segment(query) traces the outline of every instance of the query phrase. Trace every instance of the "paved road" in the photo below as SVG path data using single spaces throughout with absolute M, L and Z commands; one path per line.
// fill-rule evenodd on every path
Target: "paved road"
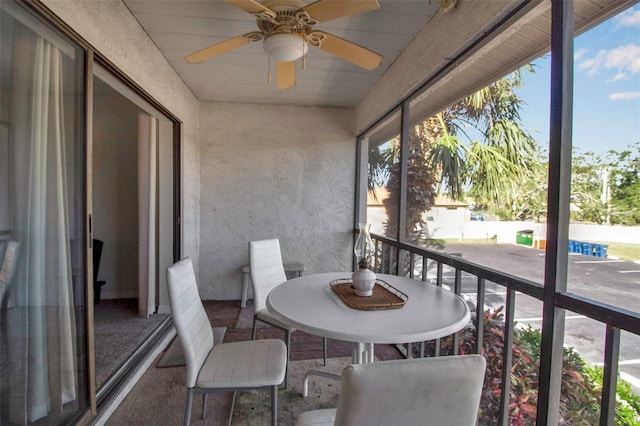
M 567 285 L 568 291 L 635 312 L 640 312 L 640 265 L 632 262 L 604 259 L 570 253 Z M 474 263 L 537 282 L 542 283 L 544 274 L 544 251 L 512 244 L 471 245 L 456 244 L 444 247 L 441 251 Z M 579 315 L 567 312 L 566 320 L 565 345 L 573 347 L 588 362 L 594 364 L 602 363 L 605 337 L 605 325 Z M 624 331 L 621 338 L 620 361 L 621 377 L 633 385 L 636 392 L 640 392 L 640 337 Z M 518 327 L 541 327 L 542 303 L 523 294 L 517 294 L 515 313 Z M 505 288 L 494 283 L 487 283 L 485 301 L 487 308 L 495 308 L 505 304 Z M 463 272 L 462 279 L 462 292 L 471 302 L 476 300 L 476 278 Z M 452 286 L 454 281 L 454 271 L 448 267 L 444 267 L 444 283 Z M 435 273 L 430 266 L 429 277 L 435 277 Z

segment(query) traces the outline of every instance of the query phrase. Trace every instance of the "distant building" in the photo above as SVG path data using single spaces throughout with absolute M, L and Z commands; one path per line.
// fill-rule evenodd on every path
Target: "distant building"
M 423 230 L 429 235 L 437 229 L 456 229 L 455 236 L 460 233 L 456 231 L 461 228 L 464 222 L 469 219 L 467 209 L 469 204 L 466 202 L 454 200 L 444 195 L 439 195 L 435 198 L 433 209 L 423 212 L 422 219 L 425 223 Z M 385 187 L 381 187 L 372 192 L 367 193 L 367 212 L 368 222 L 372 225 L 371 229 L 373 233 L 380 234 L 384 234 L 384 224 L 387 220 L 387 216 L 384 204 L 384 202 L 389 196 L 389 190 Z
M 439 237 L 446 230 L 445 235 L 449 237 L 461 237 L 462 231 L 465 221 L 468 220 L 468 203 L 451 199 L 451 198 L 444 195 L 438 195 L 434 201 L 434 205 L 431 210 L 423 212 L 422 218 L 424 222 L 423 229 L 425 236 L 432 238 Z

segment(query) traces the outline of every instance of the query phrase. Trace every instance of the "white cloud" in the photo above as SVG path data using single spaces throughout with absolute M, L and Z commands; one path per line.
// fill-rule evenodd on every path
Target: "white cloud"
M 577 49 L 574 53 L 574 61 L 578 61 L 584 56 L 588 53 L 588 50 L 584 48 L 579 48 L 581 49 Z
M 614 81 L 619 81 L 627 79 L 627 75 L 623 72 L 618 72 L 610 81 L 616 82 Z
M 609 50 L 605 49 L 599 51 L 594 57 L 582 59 L 583 53 L 580 54 L 580 60 L 578 60 L 577 69 L 580 71 L 586 71 L 590 77 L 605 69 L 616 70 L 616 76 L 610 81 L 615 81 L 626 78 L 628 74 L 636 74 L 640 73 L 640 46 L 632 43 Z
M 614 101 L 621 100 L 633 100 L 640 99 L 640 92 L 617 92 L 615 93 L 611 93 L 608 97 L 609 99 Z
M 618 16 L 616 20 L 617 27 L 640 26 L 640 9 L 631 8 L 625 11 Z
M 586 58 L 579 61 L 578 66 L 578 71 L 586 71 L 590 77 L 596 74 L 602 68 L 606 58 L 607 54 L 607 50 L 602 50 L 593 57 L 591 58 Z
M 608 68 L 615 68 L 629 71 L 634 74 L 640 73 L 640 45 L 629 44 L 614 49 L 609 52 L 605 66 Z

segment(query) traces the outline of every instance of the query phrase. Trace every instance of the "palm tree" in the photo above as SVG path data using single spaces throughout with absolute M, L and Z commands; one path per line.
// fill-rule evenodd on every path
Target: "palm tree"
M 539 163 L 539 153 L 534 138 L 521 128 L 520 112 L 524 103 L 514 90 L 522 86 L 522 71 L 518 70 L 471 95 L 458 103 L 411 127 L 408 136 L 407 203 L 407 216 L 404 240 L 418 243 L 422 228 L 422 213 L 431 209 L 437 193 L 443 193 L 459 201 L 466 193 L 480 203 L 505 202 L 515 198 L 519 184 L 529 170 Z M 384 181 L 389 192 L 389 198 L 384 202 L 388 218 L 386 234 L 392 237 L 397 235 L 400 170 L 400 162 L 390 160 L 397 158 L 400 148 L 400 139 L 395 137 L 385 153 L 373 148 L 370 152 L 370 189 Z M 526 70 L 533 72 L 533 68 L 529 65 Z

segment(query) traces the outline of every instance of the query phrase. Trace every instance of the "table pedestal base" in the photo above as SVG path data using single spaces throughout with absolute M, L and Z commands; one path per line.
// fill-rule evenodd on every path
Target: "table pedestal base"
M 374 362 L 374 343 L 353 343 L 352 352 L 352 363 L 357 364 L 370 363 Z M 303 379 L 302 392 L 303 397 L 308 397 L 308 384 L 310 376 L 318 376 L 337 380 L 341 380 L 341 374 L 338 374 L 316 369 L 313 369 L 306 372 Z
M 352 354 L 352 363 L 355 364 L 371 363 L 374 362 L 374 343 L 353 343 Z

